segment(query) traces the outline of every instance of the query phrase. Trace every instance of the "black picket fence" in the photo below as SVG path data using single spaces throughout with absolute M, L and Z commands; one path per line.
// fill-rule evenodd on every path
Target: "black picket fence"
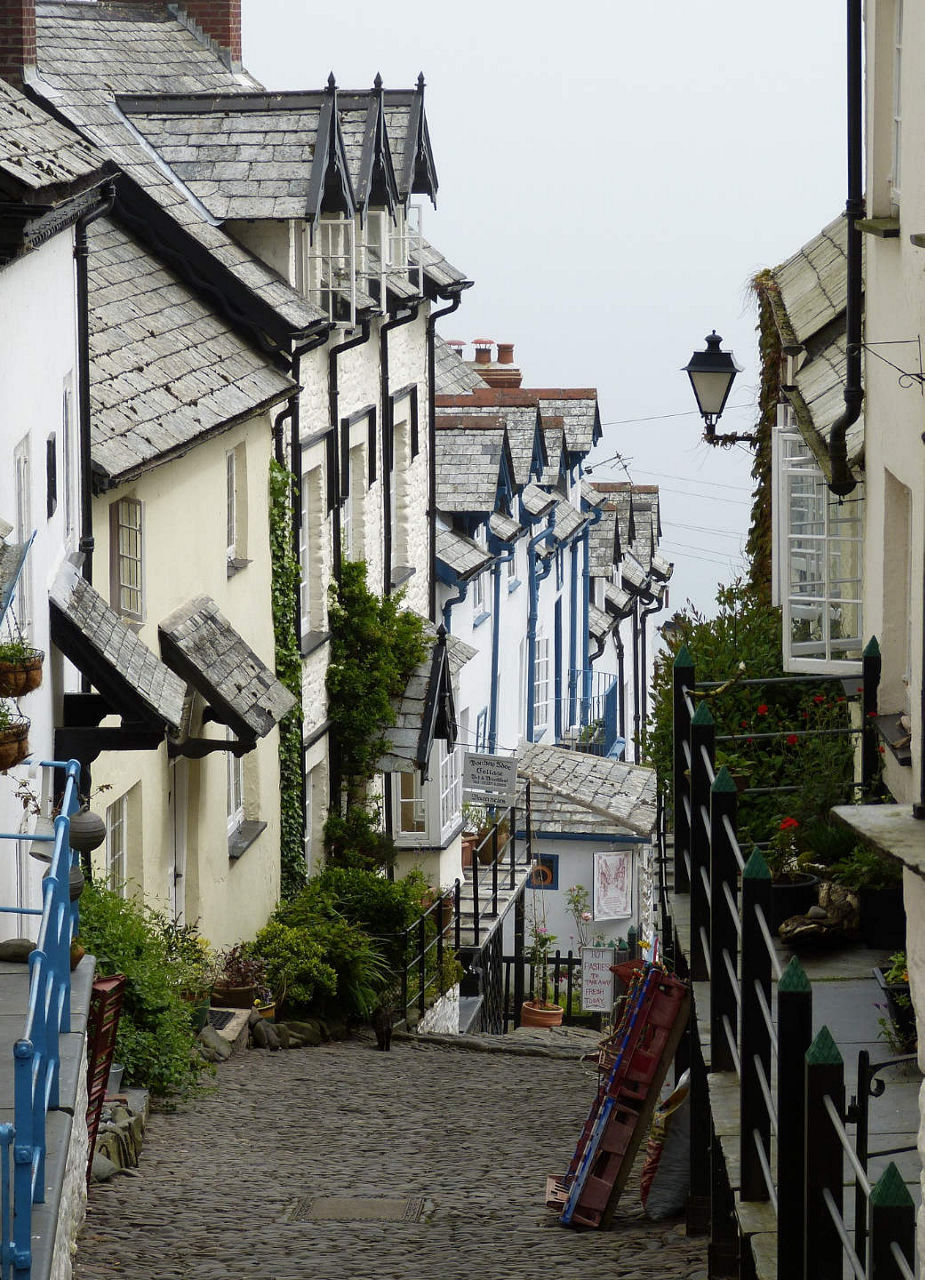
M 667 920 L 668 896 L 663 883 L 661 903 L 676 968 L 695 983 L 695 1000 L 710 1006 L 692 1017 L 688 1053 L 691 1070 L 691 1178 L 688 1231 L 710 1233 L 710 1276 L 777 1276 L 779 1280 L 812 1280 L 849 1273 L 862 1280 L 911 1280 L 914 1274 L 914 1204 L 893 1162 L 873 1186 L 868 1178 L 867 1099 L 883 1089 L 875 1077 L 890 1062 L 871 1064 L 865 1055 L 859 1065 L 858 1099 L 846 1108 L 843 1058 L 826 1027 L 812 1037 L 812 987 L 796 956 L 782 972 L 771 930 L 771 881 L 766 861 L 757 849 L 746 860 L 736 834 L 738 792 L 729 771 L 715 768 L 715 729 L 706 701 L 695 706 L 695 670 L 689 654 L 682 648 L 674 666 L 674 894 L 687 895 L 688 920 Z M 880 662 L 871 647 L 864 666 L 864 706 L 875 705 Z M 855 1224 L 849 1232 L 844 1213 L 845 1161 L 853 1183 Z M 870 729 L 865 718 L 863 756 L 871 761 Z M 856 1128 L 853 1142 L 845 1126 Z

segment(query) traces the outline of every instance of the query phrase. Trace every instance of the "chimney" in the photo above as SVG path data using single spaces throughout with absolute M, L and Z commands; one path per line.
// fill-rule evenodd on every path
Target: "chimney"
M 490 339 L 473 339 L 473 345 L 475 349 L 475 363 L 479 366 L 485 366 L 491 363 L 491 358 L 494 341 Z
M 17 88 L 22 88 L 24 83 L 24 69 L 36 67 L 35 0 L 0 0 L 0 76 Z
M 497 361 L 479 369 L 480 376 L 492 387 L 499 388 L 519 388 L 522 383 L 522 371 L 514 365 L 514 343 L 499 343 L 497 345 Z
M 224 51 L 228 54 L 233 66 L 240 66 L 242 53 L 241 32 L 241 0 L 180 0 L 180 6 L 193 21 Z

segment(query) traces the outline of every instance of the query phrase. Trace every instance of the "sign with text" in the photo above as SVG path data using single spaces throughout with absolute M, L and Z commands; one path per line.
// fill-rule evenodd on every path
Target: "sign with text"
M 613 1005 L 614 993 L 613 974 L 610 967 L 615 961 L 615 950 L 611 947 L 585 947 L 580 950 L 581 960 L 581 1002 L 583 1010 L 610 1013 Z
M 463 789 L 467 799 L 490 805 L 512 802 L 516 791 L 517 757 L 502 757 L 490 754 L 466 752 L 464 757 L 463 780 Z
M 593 853 L 593 914 L 595 921 L 626 918 L 632 915 L 632 862 L 630 854 L 605 851 Z

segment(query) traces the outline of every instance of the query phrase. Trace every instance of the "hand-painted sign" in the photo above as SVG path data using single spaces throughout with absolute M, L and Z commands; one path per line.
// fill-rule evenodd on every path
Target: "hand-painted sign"
M 515 798 L 517 767 L 517 757 L 504 757 L 488 754 L 467 752 L 464 757 L 463 788 L 467 798 L 488 804 L 509 803 Z
M 581 1003 L 584 1010 L 610 1013 L 613 1005 L 613 974 L 610 968 L 614 963 L 615 953 L 612 947 L 586 947 L 581 949 Z

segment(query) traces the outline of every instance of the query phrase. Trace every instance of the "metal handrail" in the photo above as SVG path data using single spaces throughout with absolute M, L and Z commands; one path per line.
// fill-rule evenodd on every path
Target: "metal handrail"
M 29 958 L 29 997 L 23 1036 L 14 1044 L 14 1125 L 0 1126 L 0 1246 L 3 1258 L 12 1264 L 15 1274 L 25 1280 L 31 1272 L 31 1206 L 45 1201 L 46 1121 L 48 1112 L 60 1106 L 60 1035 L 70 1032 L 70 945 L 78 926 L 77 903 L 70 900 L 70 871 L 76 860 L 69 843 L 70 817 L 79 807 L 80 764 L 76 761 L 40 761 L 42 767 L 65 770 L 66 777 L 60 811 L 54 822 L 54 837 L 36 836 L 53 844 L 51 866 L 42 883 L 43 908 L 15 908 L 18 914 L 41 914 L 37 943 Z M 25 833 L 5 834 L 0 838 L 33 840 Z

